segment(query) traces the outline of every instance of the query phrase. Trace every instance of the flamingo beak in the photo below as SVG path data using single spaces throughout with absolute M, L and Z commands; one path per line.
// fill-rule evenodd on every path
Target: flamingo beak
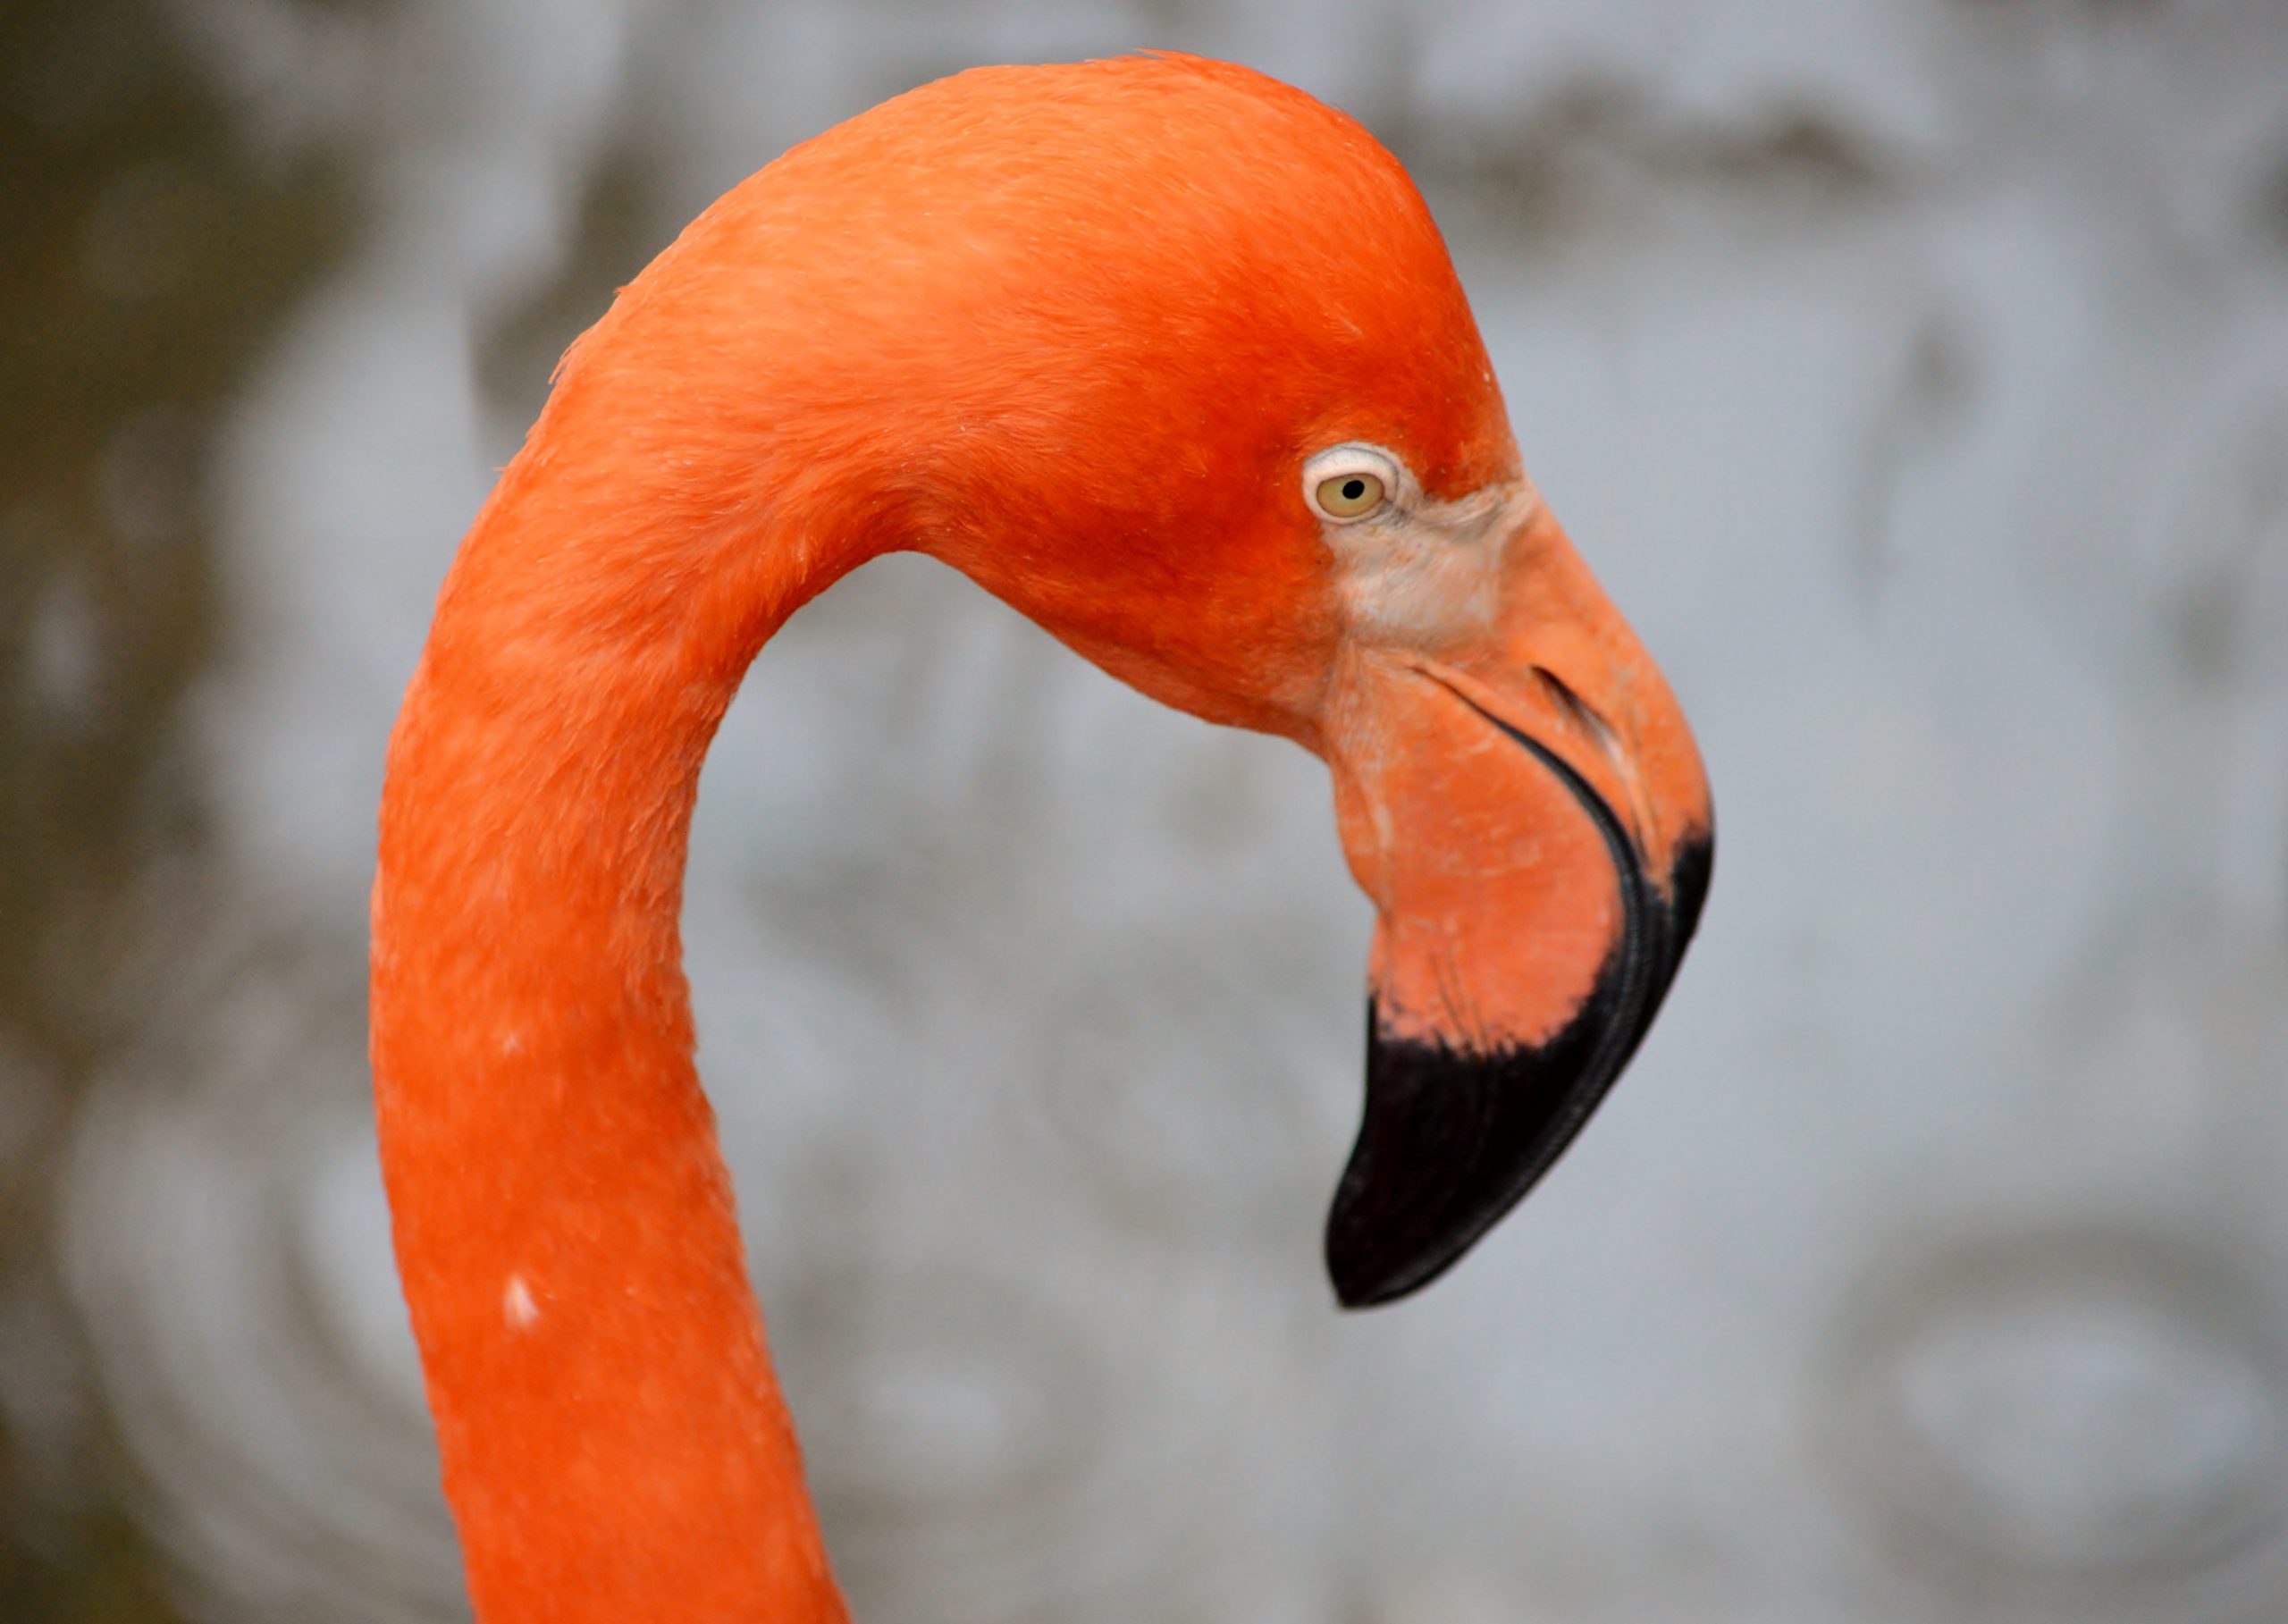
M 1363 1123 L 1328 1216 L 1325 1257 L 1339 1300 L 1351 1308 L 1388 1302 L 1419 1289 L 1457 1262 L 1554 1164 L 1622 1072 L 1652 1022 L 1694 931 L 1712 868 L 1712 806 L 1695 745 L 1664 680 L 1544 509 L 1510 535 L 1491 581 L 1492 609 L 1475 633 L 1426 649 L 1392 643 L 1353 650 L 1331 706 L 1327 745 L 1346 858 L 1379 911 L 1371 961 L 1367 1090 Z

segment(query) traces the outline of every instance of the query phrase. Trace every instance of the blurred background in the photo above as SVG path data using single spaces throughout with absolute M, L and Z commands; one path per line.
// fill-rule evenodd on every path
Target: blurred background
M 448 557 L 570 339 L 689 215 L 789 142 L 965 64 L 1176 46 L 1249 61 L 1354 111 L 1410 164 L 1451 236 L 1537 480 L 1682 695 L 1715 777 L 1724 841 L 1702 939 L 1629 1080 L 1534 1199 L 1435 1291 L 1387 1313 L 1338 1317 L 1318 1265 L 1317 1228 L 1357 1116 L 1367 911 L 1342 867 L 1322 768 L 1285 744 L 1208 729 L 1123 690 L 934 564 L 884 560 L 804 611 L 761 658 L 707 770 L 686 922 L 703 1048 L 755 1266 L 841 1573 L 868 1623 L 2275 1620 L 2288 1615 L 2288 17 L 2278 0 L 1375 0 L 1261 4 L 682 0 L 12 0 L 0 23 L 0 1607 L 6 1620 L 452 1620 L 467 1611 L 385 1233 L 363 1062 L 364 913 L 382 745 Z

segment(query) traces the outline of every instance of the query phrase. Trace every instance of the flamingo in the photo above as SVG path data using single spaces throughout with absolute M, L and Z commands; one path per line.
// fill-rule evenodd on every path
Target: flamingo
M 372 918 L 371 1056 L 393 1237 L 476 1614 L 488 1624 L 845 1620 L 753 1297 L 695 1052 L 677 926 L 688 828 L 703 753 L 752 658 L 790 613 L 864 560 L 908 548 L 951 564 L 1112 674 L 1185 711 L 1291 739 L 1326 760 L 1347 865 L 1374 904 L 1365 1114 L 1325 1234 L 1327 1268 L 1342 1305 L 1388 1302 L 1443 1272 L 1526 1192 L 1570 1140 L 1643 1037 L 1693 930 L 1711 869 L 1712 810 L 1697 751 L 1670 691 L 1524 475 L 1493 374 L 1435 224 L 1399 163 L 1350 118 L 1249 69 L 1178 55 L 972 71 L 903 95 L 790 151 L 716 202 L 634 281 L 564 358 L 544 410 L 478 514 L 450 570 L 389 747 Z

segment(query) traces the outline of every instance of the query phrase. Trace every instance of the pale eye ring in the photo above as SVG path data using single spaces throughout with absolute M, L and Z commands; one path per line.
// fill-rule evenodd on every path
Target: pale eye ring
M 1388 456 L 1370 447 L 1353 445 L 1335 447 L 1313 458 L 1303 471 L 1307 499 L 1322 517 L 1336 524 L 1348 524 L 1372 517 L 1390 506 L 1399 492 L 1400 472 Z

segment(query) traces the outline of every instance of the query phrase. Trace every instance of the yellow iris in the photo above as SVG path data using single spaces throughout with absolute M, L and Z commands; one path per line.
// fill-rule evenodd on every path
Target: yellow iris
M 1359 471 L 1333 475 L 1318 483 L 1314 494 L 1317 505 L 1329 517 L 1341 519 L 1355 518 L 1383 504 L 1386 494 L 1383 480 L 1374 475 Z

